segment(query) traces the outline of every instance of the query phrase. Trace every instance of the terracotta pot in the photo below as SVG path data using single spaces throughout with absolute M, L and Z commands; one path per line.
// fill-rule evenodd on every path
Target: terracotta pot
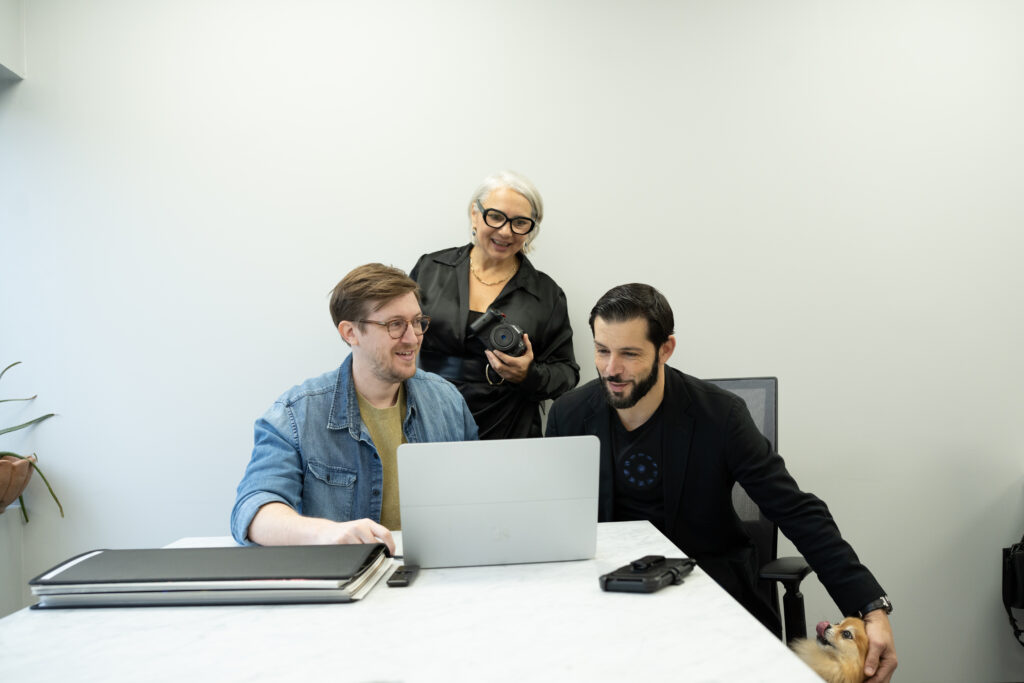
M 0 461 L 0 514 L 22 494 L 30 481 L 33 469 L 29 460 L 23 460 L 4 456 Z

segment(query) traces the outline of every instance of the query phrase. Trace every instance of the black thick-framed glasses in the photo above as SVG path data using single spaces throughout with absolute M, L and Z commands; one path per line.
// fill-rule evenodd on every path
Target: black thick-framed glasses
M 521 216 L 510 218 L 500 210 L 489 208 L 485 210 L 481 203 L 478 199 L 476 204 L 483 217 L 485 223 L 490 227 L 498 229 L 509 223 L 511 231 L 517 234 L 525 235 L 531 232 L 535 226 L 535 221 L 530 218 Z
M 356 322 L 365 323 L 369 323 L 385 327 L 390 337 L 394 339 L 401 339 L 405 334 L 408 326 L 412 325 L 415 336 L 422 336 L 428 328 L 431 320 L 430 316 L 420 316 L 410 321 L 402 319 L 394 319 L 387 321 L 359 320 Z

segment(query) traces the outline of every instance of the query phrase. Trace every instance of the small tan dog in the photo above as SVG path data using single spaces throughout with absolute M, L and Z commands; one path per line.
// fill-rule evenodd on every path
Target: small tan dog
M 816 640 L 803 639 L 794 641 L 792 647 L 796 654 L 828 683 L 862 683 L 864 679 L 864 668 L 868 645 L 868 641 L 863 620 L 855 617 L 849 617 L 836 624 L 821 621 L 816 628 L 818 636 Z

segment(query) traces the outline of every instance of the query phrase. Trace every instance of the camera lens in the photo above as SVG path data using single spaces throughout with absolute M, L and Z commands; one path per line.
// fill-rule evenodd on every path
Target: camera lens
M 513 330 L 506 323 L 495 327 L 492 331 L 490 336 L 493 346 L 498 350 L 505 352 L 511 349 L 515 345 L 516 337 Z

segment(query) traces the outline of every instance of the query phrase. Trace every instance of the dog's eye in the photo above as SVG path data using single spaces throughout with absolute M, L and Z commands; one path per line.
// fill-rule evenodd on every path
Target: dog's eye
M 852 632 L 848 630 L 845 630 L 841 632 L 841 634 L 842 638 L 847 639 L 853 639 L 853 635 Z

